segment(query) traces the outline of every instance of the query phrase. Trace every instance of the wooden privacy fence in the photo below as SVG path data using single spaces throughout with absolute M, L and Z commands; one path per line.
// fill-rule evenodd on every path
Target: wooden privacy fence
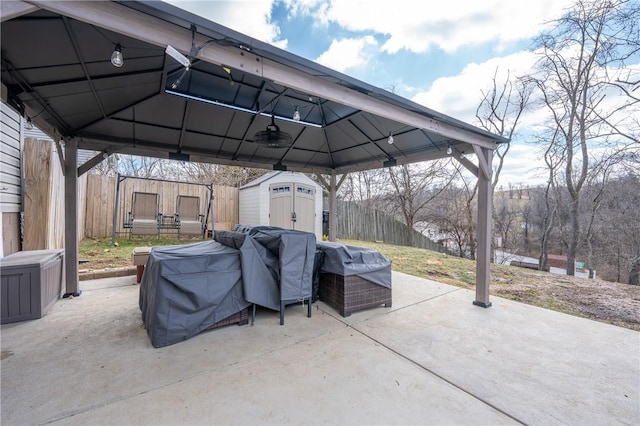
M 118 209 L 116 213 L 116 235 L 128 235 L 128 229 L 123 226 L 131 211 L 133 192 L 140 192 L 155 193 L 159 195 L 159 212 L 166 215 L 172 215 L 176 213 L 176 203 L 178 195 L 196 196 L 200 198 L 200 213 L 206 216 L 208 211 L 209 193 L 208 187 L 204 185 L 128 177 L 121 180 L 119 192 Z M 85 237 L 100 238 L 110 237 L 112 233 L 116 191 L 117 177 L 98 175 L 89 175 L 87 181 Z M 238 222 L 238 188 L 222 186 L 213 185 L 213 229 L 229 229 Z M 207 218 L 207 229 L 212 230 L 210 214 Z
M 354 202 L 338 201 L 337 208 L 337 232 L 338 238 L 352 239 L 364 241 L 382 241 L 389 244 L 422 248 L 440 252 L 447 252 L 446 248 L 428 238 L 419 232 L 398 221 L 391 216 L 381 211 L 364 207 Z
M 26 138 L 24 142 L 24 221 L 23 250 L 63 248 L 65 223 L 64 192 L 64 178 L 58 156 L 52 141 Z M 407 245 L 439 251 L 446 251 L 443 247 L 416 231 L 406 226 L 383 212 L 363 207 L 356 203 L 339 201 L 338 207 L 337 237 L 371 241 L 383 241 L 390 244 Z M 80 241 L 84 238 L 109 238 L 112 233 L 117 177 L 85 174 L 80 177 L 78 183 L 78 234 Z M 123 225 L 131 208 L 133 191 L 159 193 L 160 213 L 175 214 L 177 195 L 199 196 L 201 213 L 206 214 L 210 191 L 203 185 L 133 178 L 127 178 L 121 182 L 119 206 L 116 219 L 116 232 L 128 236 L 128 230 Z M 239 220 L 239 192 L 237 188 L 213 185 L 213 229 L 231 229 Z M 212 229 L 209 216 L 206 229 Z
M 56 249 L 64 247 L 65 214 L 64 201 L 64 177 L 58 155 L 52 141 L 30 138 L 25 138 L 23 149 L 24 166 L 23 174 L 24 178 L 23 235 L 22 245 L 24 250 Z M 85 214 L 84 203 L 78 203 L 78 239 L 84 239 L 84 225 Z M 78 200 L 85 200 L 86 181 L 86 174 L 78 179 Z

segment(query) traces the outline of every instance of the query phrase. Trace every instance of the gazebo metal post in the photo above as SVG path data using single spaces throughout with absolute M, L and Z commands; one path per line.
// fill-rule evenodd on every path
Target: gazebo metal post
M 64 169 L 65 181 L 65 229 L 64 238 L 66 291 L 63 296 L 65 298 L 72 296 L 79 296 L 81 292 L 79 289 L 78 245 L 78 199 L 77 190 L 78 184 L 77 155 L 78 147 L 76 138 L 68 138 L 65 141 Z
M 484 147 L 475 149 L 480 165 L 477 176 L 478 182 L 477 244 L 476 271 L 476 298 L 472 304 L 487 308 L 491 306 L 489 290 L 490 278 L 491 245 L 492 225 L 492 163 L 493 151 Z
M 126 179 L 126 176 L 123 177 L 118 173 L 116 184 L 115 196 L 114 205 L 114 209 L 112 223 L 111 246 L 115 246 L 116 233 L 117 223 L 117 213 L 119 205 L 119 201 L 120 185 L 121 182 Z
M 209 200 L 207 210 L 207 214 L 204 218 L 210 217 L 212 229 L 212 240 L 214 239 L 215 235 L 214 236 L 215 231 L 214 226 L 214 218 L 213 201 L 214 199 L 213 184 L 207 184 L 206 186 L 209 190 Z M 206 224 L 206 219 L 205 220 L 205 229 L 203 232 L 207 233 Z M 206 238 L 206 235 L 203 237 Z
M 317 177 L 321 185 L 324 189 L 329 191 L 329 236 L 328 234 L 329 241 L 336 241 L 337 237 L 337 191 L 349 173 L 343 173 L 340 179 L 336 184 L 336 173 L 334 169 L 330 175 L 330 179 L 328 183 L 321 174 L 316 174 Z

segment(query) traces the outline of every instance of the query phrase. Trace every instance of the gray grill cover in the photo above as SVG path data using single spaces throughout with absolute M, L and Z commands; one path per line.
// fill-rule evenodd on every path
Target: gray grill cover
M 272 253 L 278 258 L 280 279 L 280 301 L 294 301 L 312 298 L 313 270 L 316 246 L 316 240 L 315 235 L 311 233 L 268 226 L 248 225 L 235 225 L 234 231 L 248 234 Z
M 259 243 L 248 234 L 232 231 L 216 230 L 214 234 L 215 240 L 225 245 L 240 250 L 242 278 L 245 299 L 249 302 L 275 310 L 280 310 L 279 271 L 278 258 L 264 246 Z
M 139 304 L 142 314 L 142 318 L 153 346 L 161 347 L 173 344 L 190 338 L 222 320 L 241 311 L 250 304 L 243 297 L 241 274 L 240 251 L 213 241 L 208 241 L 185 245 L 152 248 L 141 282 Z
M 316 245 L 324 252 L 324 259 L 321 268 L 321 272 L 330 273 L 345 276 L 356 276 L 387 288 L 391 288 L 391 261 L 375 250 L 361 247 L 350 246 L 333 242 L 320 242 Z

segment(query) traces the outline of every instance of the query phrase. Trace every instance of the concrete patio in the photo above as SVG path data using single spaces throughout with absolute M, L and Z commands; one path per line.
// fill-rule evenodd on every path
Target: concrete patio
M 306 318 L 306 307 L 288 306 L 284 326 L 280 326 L 278 313 L 259 309 L 255 325 L 229 326 L 205 332 L 189 340 L 154 350 L 142 324 L 134 276 L 82 281 L 80 298 L 60 300 L 42 319 L 2 326 L 1 419 L 2 425 L 45 424 L 431 424 L 560 424 L 587 425 L 640 424 L 640 333 L 495 297 L 491 309 L 471 305 L 475 295 L 468 290 L 393 272 L 393 308 L 375 308 L 343 318 L 321 302 L 314 303 L 312 318 Z

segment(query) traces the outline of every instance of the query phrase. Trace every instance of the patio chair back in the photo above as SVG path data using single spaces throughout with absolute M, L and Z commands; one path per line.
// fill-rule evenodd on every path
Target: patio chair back
M 190 196 L 178 195 L 177 200 L 177 213 L 179 216 L 181 221 L 199 221 L 200 211 L 200 197 Z
M 156 220 L 159 212 L 159 195 L 156 193 L 134 192 L 132 202 L 132 219 L 134 220 L 138 219 L 143 220 Z
M 178 238 L 182 235 L 204 235 L 204 216 L 200 212 L 200 198 L 195 196 L 177 195 L 176 209 L 178 225 Z
M 158 221 L 159 207 L 159 195 L 156 193 L 134 192 L 132 196 L 131 224 L 130 233 L 130 238 L 132 234 L 147 235 L 159 235 Z

